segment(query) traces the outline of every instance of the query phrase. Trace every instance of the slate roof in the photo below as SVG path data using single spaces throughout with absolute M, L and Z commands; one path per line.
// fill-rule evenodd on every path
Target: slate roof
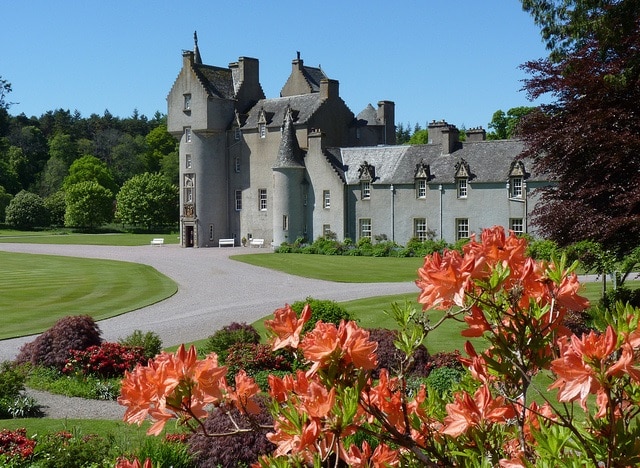
M 292 108 L 293 114 L 293 124 L 302 124 L 307 123 L 314 113 L 323 104 L 318 93 L 307 94 L 277 98 L 273 98 L 261 99 L 251 108 L 243 125 L 243 128 L 252 128 L 258 126 L 261 111 L 264 110 L 267 118 L 267 127 L 280 127 L 283 125 L 288 106 Z
M 309 84 L 313 92 L 319 92 L 320 86 L 320 80 L 328 78 L 326 74 L 318 67 L 302 66 L 302 72 L 306 80 Z
M 232 74 L 231 70 L 227 68 L 218 67 L 207 65 L 197 64 L 195 63 L 191 65 L 193 70 L 210 97 L 214 97 L 228 99 L 234 99 L 235 97 Z
M 300 149 L 293 124 L 292 113 L 287 111 L 285 115 L 285 121 L 278 153 L 278 156 L 274 168 L 304 168 L 304 163 L 302 159 L 302 150 Z
M 471 173 L 470 182 L 483 183 L 504 182 L 508 180 L 512 163 L 522 151 L 524 145 L 518 140 L 496 140 L 489 141 L 462 143 L 459 149 L 450 154 L 442 154 L 440 144 L 341 148 L 329 149 L 325 152 L 334 159 L 328 158 L 347 184 L 356 184 L 360 182 L 358 170 L 365 161 L 375 167 L 376 179 L 372 183 L 391 184 L 412 184 L 415 180 L 416 166 L 421 163 L 429 165 L 431 178 L 427 183 L 436 184 L 455 183 L 455 164 L 464 159 L 469 166 Z M 543 181 L 549 179 L 532 173 L 532 162 L 527 159 L 523 160 L 528 175 L 526 179 Z
M 380 123 L 376 109 L 369 103 L 356 117 L 357 121 L 365 123 L 368 125 L 376 125 L 380 124 Z

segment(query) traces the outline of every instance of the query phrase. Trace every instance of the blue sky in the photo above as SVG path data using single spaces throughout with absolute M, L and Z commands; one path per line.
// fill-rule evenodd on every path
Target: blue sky
M 525 74 L 517 67 L 527 61 L 547 56 L 537 28 L 518 0 L 392 0 L 258 1 L 240 0 L 226 1 L 58 0 L 11 0 L 2 6 L 0 76 L 12 84 L 10 114 L 39 115 L 58 108 L 79 111 L 84 117 L 107 110 L 117 117 L 130 117 L 135 109 L 151 118 L 156 111 L 166 113 L 166 96 L 181 67 L 183 49 L 193 49 L 193 32 L 197 30 L 203 63 L 225 67 L 242 55 L 260 59 L 260 79 L 267 97 L 277 97 L 291 70 L 291 62 L 299 50 L 306 65 L 321 66 L 328 76 L 340 82 L 340 94 L 354 114 L 383 99 L 396 102 L 396 122 L 423 125 L 430 121 L 443 119 L 460 127 L 486 126 L 496 110 L 531 104 L 521 90 Z

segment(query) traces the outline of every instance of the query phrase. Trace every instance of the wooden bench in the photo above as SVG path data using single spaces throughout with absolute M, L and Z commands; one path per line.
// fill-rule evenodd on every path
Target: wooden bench
M 250 247 L 256 246 L 260 248 L 264 245 L 264 239 L 263 239 L 254 238 L 249 241 Z
M 164 242 L 164 238 L 155 238 L 151 240 L 151 245 L 154 246 L 163 246 Z
M 219 239 L 219 247 L 225 246 L 229 246 L 234 247 L 235 245 L 235 239 L 233 238 L 228 238 L 226 239 Z

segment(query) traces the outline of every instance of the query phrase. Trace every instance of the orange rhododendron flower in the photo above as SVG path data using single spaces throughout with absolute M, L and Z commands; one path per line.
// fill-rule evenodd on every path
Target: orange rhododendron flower
M 580 287 L 577 275 L 574 273 L 562 279 L 562 282 L 555 291 L 555 296 L 557 304 L 566 310 L 581 311 L 589 307 L 589 300 L 577 294 Z
M 314 363 L 312 367 L 309 371 L 309 375 L 315 372 L 321 367 L 325 367 L 332 359 L 339 359 L 341 350 L 337 327 L 334 324 L 318 322 L 313 330 L 307 333 L 300 344 L 300 347 L 306 359 Z
M 214 402 L 222 396 L 220 388 L 224 386 L 222 380 L 226 372 L 226 367 L 218 367 L 217 358 L 213 353 L 206 359 L 198 361 L 195 347 L 191 347 L 187 352 L 182 344 L 175 354 L 162 353 L 145 366 L 138 365 L 132 372 L 126 372 L 118 402 L 127 408 L 123 418 L 125 422 L 141 424 L 148 416 L 156 421 L 146 433 L 156 435 L 161 432 L 167 420 L 174 418 L 178 412 L 189 417 L 207 417 L 205 406 Z
M 457 394 L 454 403 L 445 405 L 448 414 L 444 419 L 445 426 L 442 431 L 445 434 L 456 437 L 466 432 L 469 428 L 478 426 L 486 421 L 491 422 L 502 422 L 515 416 L 515 409 L 510 405 L 504 405 L 504 397 L 499 397 L 493 398 L 487 385 L 483 385 L 476 392 L 472 398 L 468 393 Z
M 253 398 L 260 390 L 258 386 L 252 378 L 247 375 L 245 370 L 240 370 L 235 377 L 235 390 L 231 389 L 228 389 L 228 398 L 233 401 L 236 407 L 241 413 L 258 414 L 261 410 L 261 408 Z
M 338 335 L 340 339 L 342 348 L 346 356 L 346 363 L 352 363 L 356 367 L 369 370 L 377 367 L 377 357 L 375 353 L 377 346 L 377 342 L 369 340 L 370 332 L 361 328 L 353 321 L 342 321 L 338 329 Z
M 491 330 L 491 327 L 484 314 L 483 310 L 477 305 L 472 306 L 469 314 L 465 315 L 464 320 L 470 327 L 461 332 L 462 336 L 469 337 L 479 337 L 483 335 L 485 331 Z
M 470 274 L 474 267 L 473 262 L 464 262 L 462 256 L 456 251 L 447 250 L 441 255 L 437 252 L 425 258 L 423 267 L 418 270 L 418 279 L 415 284 L 422 290 L 417 301 L 423 304 L 423 308 L 446 309 L 454 305 L 463 306 L 464 302 L 464 292 L 469 282 Z
M 586 411 L 586 398 L 591 393 L 596 393 L 601 387 L 598 377 L 606 371 L 607 364 L 606 360 L 617 347 L 617 337 L 613 329 L 609 326 L 604 334 L 599 335 L 592 331 L 587 335 L 583 335 L 581 339 L 573 335 L 569 338 L 562 338 L 558 340 L 560 351 L 560 357 L 551 362 L 551 369 L 559 378 L 548 388 L 552 389 L 558 388 L 558 401 L 573 401 L 579 398 L 582 406 Z
M 146 459 L 143 465 L 141 465 L 139 459 L 135 458 L 133 461 L 120 457 L 116 462 L 115 468 L 153 468 L 152 462 L 150 458 Z
M 265 327 L 275 335 L 273 342 L 273 350 L 275 350 L 290 346 L 294 349 L 298 347 L 301 332 L 305 323 L 310 319 L 312 312 L 308 304 L 305 305 L 299 319 L 296 313 L 288 304 L 283 308 L 277 309 L 274 313 L 274 320 L 264 320 Z

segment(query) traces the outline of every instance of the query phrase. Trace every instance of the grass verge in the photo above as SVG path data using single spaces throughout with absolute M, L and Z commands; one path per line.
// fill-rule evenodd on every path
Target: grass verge
M 3 279 L 0 283 L 0 315 L 3 319 L 0 335 L 0 339 L 28 335 L 41 332 L 52 326 L 60 318 L 70 315 L 90 315 L 96 320 L 108 318 L 158 302 L 174 294 L 177 290 L 177 284 L 150 266 L 126 262 L 18 253 L 0 252 L 0 262 L 3 272 Z
M 424 260 L 422 258 L 370 257 L 332 256 L 297 254 L 244 254 L 229 257 L 234 260 L 303 277 L 338 282 L 362 283 L 414 281 L 417 276 L 417 270 L 421 267 Z
M 134 246 L 149 245 L 152 239 L 157 238 L 163 238 L 166 244 L 178 244 L 178 233 L 166 233 L 162 234 L 154 233 L 118 233 L 120 232 L 97 234 L 92 234 L 78 233 L 66 230 L 54 231 L 26 231 L 0 230 L 0 243 L 22 243 L 45 244 L 88 245 Z

